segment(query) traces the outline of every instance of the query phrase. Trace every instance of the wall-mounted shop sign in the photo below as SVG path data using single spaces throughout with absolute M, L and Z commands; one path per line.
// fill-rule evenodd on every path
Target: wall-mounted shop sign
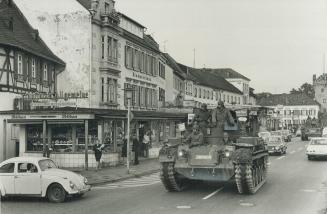
M 76 102 L 70 101 L 59 102 L 48 100 L 38 100 L 40 101 L 35 102 L 37 101 L 32 101 L 30 104 L 31 108 L 40 107 L 51 107 L 55 108 L 66 107 L 72 107 L 76 106 Z
M 55 120 L 66 119 L 64 120 L 71 119 L 80 119 L 78 120 L 84 119 L 82 120 L 89 119 L 93 119 L 95 118 L 93 114 L 82 114 L 66 113 L 62 113 L 60 114 L 41 114 L 37 115 L 33 114 L 34 115 L 19 114 L 15 114 L 11 116 L 11 119 L 31 120 L 44 120 L 46 119 L 51 120 Z
M 25 100 L 34 100 L 47 99 L 60 100 L 60 99 L 64 100 L 73 99 L 87 99 L 89 96 L 88 92 L 79 91 L 75 92 L 67 92 L 59 91 L 58 93 L 54 92 L 56 93 L 40 94 L 24 94 L 22 98 Z
M 133 72 L 133 77 L 135 77 L 139 79 L 145 80 L 151 82 L 152 82 L 151 78 L 146 76 L 147 75 L 143 75 L 136 72 Z

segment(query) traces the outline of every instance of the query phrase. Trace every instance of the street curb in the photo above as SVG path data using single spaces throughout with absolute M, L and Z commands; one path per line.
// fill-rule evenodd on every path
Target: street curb
M 130 174 L 126 176 L 120 178 L 105 180 L 98 181 L 92 182 L 88 182 L 89 185 L 93 186 L 97 186 L 105 184 L 113 183 L 125 180 L 132 178 L 135 178 L 151 174 L 155 173 L 160 171 L 160 169 L 154 169 L 152 170 L 151 170 L 143 172 L 132 174 Z

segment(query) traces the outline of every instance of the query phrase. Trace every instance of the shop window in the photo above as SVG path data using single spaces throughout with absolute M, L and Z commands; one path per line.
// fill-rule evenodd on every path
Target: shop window
M 52 138 L 51 136 L 53 150 L 56 152 L 72 152 L 73 150 L 73 145 L 72 126 L 70 125 L 61 125 L 57 124 L 59 125 L 52 125 L 51 128 L 52 134 Z
M 27 137 L 26 142 L 26 151 L 43 151 L 43 132 L 42 125 L 40 124 L 38 125 L 27 125 L 26 128 Z

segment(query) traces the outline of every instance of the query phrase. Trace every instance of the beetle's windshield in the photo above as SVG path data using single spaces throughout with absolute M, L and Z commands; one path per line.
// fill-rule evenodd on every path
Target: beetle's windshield
M 313 139 L 310 144 L 313 145 L 327 145 L 327 139 Z
M 52 160 L 48 159 L 43 159 L 45 160 L 40 160 L 39 163 L 39 165 L 42 171 L 53 168 L 58 168 L 54 162 Z

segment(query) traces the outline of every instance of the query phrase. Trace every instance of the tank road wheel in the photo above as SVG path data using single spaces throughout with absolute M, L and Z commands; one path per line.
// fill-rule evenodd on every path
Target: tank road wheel
M 172 192 L 177 192 L 181 191 L 186 188 L 187 184 L 187 179 L 179 177 L 174 168 L 174 163 L 170 162 L 172 163 L 162 163 L 161 168 L 160 178 L 167 191 Z
M 266 173 L 267 167 L 264 160 L 256 164 L 248 164 L 246 165 L 245 174 L 245 178 L 247 186 L 248 192 L 252 194 L 256 193 L 257 190 L 265 183 L 266 179 L 267 171 Z
M 242 194 L 246 192 L 247 191 L 246 188 L 246 183 L 244 173 L 244 166 L 241 164 L 236 164 L 235 167 L 235 180 L 237 188 L 239 193 Z

